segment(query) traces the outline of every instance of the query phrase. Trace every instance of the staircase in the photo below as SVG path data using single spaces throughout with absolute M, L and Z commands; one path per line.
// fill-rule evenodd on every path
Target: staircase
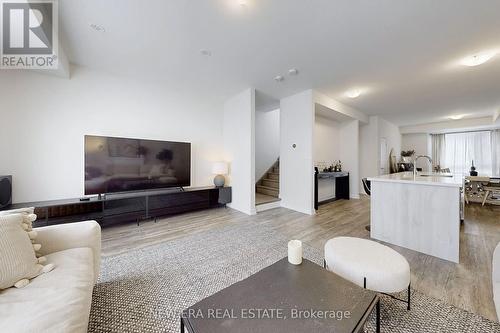
M 277 198 L 279 197 L 279 158 L 270 169 L 264 175 L 256 184 L 256 193 L 258 193 L 270 196 Z

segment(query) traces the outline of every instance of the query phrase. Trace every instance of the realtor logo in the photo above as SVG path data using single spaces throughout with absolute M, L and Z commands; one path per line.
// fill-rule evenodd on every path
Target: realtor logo
M 57 69 L 58 62 L 57 55 L 58 40 L 57 31 L 57 4 L 56 0 L 47 0 L 20 2 L 19 1 L 1 0 L 1 67 L 3 69 Z

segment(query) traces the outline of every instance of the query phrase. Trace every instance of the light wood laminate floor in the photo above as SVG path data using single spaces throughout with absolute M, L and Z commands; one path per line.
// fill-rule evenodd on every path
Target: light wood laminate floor
M 322 250 L 326 240 L 336 236 L 351 236 L 369 238 L 369 233 L 364 227 L 369 224 L 370 212 L 370 202 L 368 197 L 363 197 L 359 200 L 340 200 L 321 206 L 316 216 L 310 216 L 283 208 L 272 209 L 253 216 L 248 216 L 235 210 L 223 208 L 195 212 L 164 218 L 155 223 L 151 221 L 143 222 L 138 226 L 133 223 L 104 228 L 102 232 L 102 252 L 104 256 L 114 255 L 130 250 L 228 225 L 240 223 L 267 224 L 291 239 L 300 239 L 312 246 Z M 466 207 L 465 221 L 461 228 L 460 243 L 460 264 L 456 264 L 440 259 L 395 246 L 391 246 L 408 258 L 412 271 L 412 287 L 428 295 L 493 320 L 497 320 L 492 298 L 491 279 L 491 263 L 493 251 L 500 238 L 500 207 L 473 204 Z
M 280 201 L 280 199 L 279 198 L 268 195 L 267 195 L 261 193 L 257 193 L 256 191 L 255 196 L 255 204 L 257 205 L 264 204 L 272 202 Z

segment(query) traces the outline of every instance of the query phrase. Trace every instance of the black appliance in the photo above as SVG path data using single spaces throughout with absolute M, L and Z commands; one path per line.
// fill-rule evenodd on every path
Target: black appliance
M 12 201 L 12 176 L 0 176 L 0 209 L 1 209 L 5 208 L 11 205 Z
M 85 195 L 156 189 L 191 186 L 191 143 L 124 138 L 85 135 Z

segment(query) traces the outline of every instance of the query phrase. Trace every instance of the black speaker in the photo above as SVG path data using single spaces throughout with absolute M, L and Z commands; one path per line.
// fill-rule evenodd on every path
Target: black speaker
M 0 209 L 1 209 L 5 208 L 11 205 L 12 201 L 12 176 L 0 176 Z

